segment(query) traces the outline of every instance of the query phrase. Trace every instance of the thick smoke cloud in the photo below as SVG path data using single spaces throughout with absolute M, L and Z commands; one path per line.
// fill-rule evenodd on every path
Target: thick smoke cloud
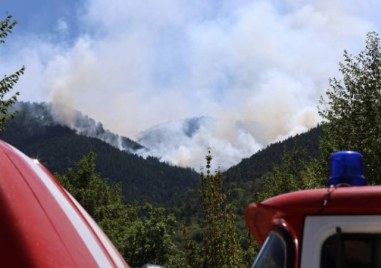
M 144 156 L 151 155 L 159 157 L 164 161 L 182 166 L 189 166 L 191 162 L 192 167 L 199 169 L 203 167 L 205 163 L 204 157 L 208 148 L 211 148 L 215 157 L 213 163 L 215 168 L 225 169 L 235 164 L 243 158 L 249 156 L 254 152 L 259 150 L 262 146 L 254 139 L 253 135 L 237 122 L 234 126 L 229 126 L 224 122 L 220 122 L 214 119 L 205 117 L 200 117 L 179 121 L 175 121 L 160 125 L 143 132 L 137 141 L 146 147 L 136 152 Z
M 198 168 L 208 147 L 211 147 L 220 165 L 225 168 L 252 154 L 269 143 L 304 131 L 316 125 L 319 120 L 316 109 L 318 99 L 328 87 L 328 77 L 338 76 L 337 68 L 344 48 L 356 54 L 364 45 L 366 33 L 374 30 L 379 32 L 381 24 L 378 18 L 381 5 L 379 1 L 218 1 L 184 0 L 146 1 L 91 0 L 83 2 L 80 15 L 81 26 L 78 37 L 69 44 L 52 43 L 49 39 L 36 38 L 19 54 L 29 68 L 25 80 L 20 85 L 22 99 L 52 100 L 61 111 L 60 120 L 69 124 L 74 119 L 69 109 L 73 108 L 103 123 L 106 128 L 125 136 L 145 142 L 147 146 L 151 146 L 151 152 L 166 161 Z M 190 137 L 185 135 L 171 123 L 161 128 L 165 133 L 165 143 L 156 143 L 162 139 L 153 136 L 152 126 L 200 116 L 212 117 L 214 123 L 205 123 Z M 65 34 L 69 34 L 70 30 L 66 23 Z

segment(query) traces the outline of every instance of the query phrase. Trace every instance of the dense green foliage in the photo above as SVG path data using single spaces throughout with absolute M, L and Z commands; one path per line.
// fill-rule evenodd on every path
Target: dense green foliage
M 307 161 L 306 150 L 295 148 L 283 154 L 281 163 L 277 165 L 274 165 L 273 170 L 262 178 L 263 182 L 263 186 L 260 191 L 256 192 L 256 200 L 261 201 L 274 196 L 284 193 L 307 189 L 317 188 L 324 185 L 320 183 L 321 181 L 316 176 L 316 166 L 317 162 L 314 160 Z
M 191 262 L 195 267 L 242 267 L 242 253 L 240 248 L 238 236 L 235 224 L 235 216 L 232 207 L 227 204 L 226 194 L 224 192 L 223 187 L 222 174 L 218 171 L 213 175 L 210 170 L 210 166 L 212 158 L 210 151 L 206 157 L 206 174 L 201 173 L 201 185 L 199 193 L 203 216 L 201 227 L 202 240 L 197 250 L 197 254 L 192 253 L 193 259 Z
M 330 87 L 326 93 L 326 98 L 321 98 L 320 103 L 320 114 L 327 122 L 324 126 L 324 134 L 322 142 L 322 153 L 325 161 L 333 151 L 344 150 L 353 150 L 358 151 L 363 154 L 365 161 L 365 170 L 368 181 L 370 184 L 381 183 L 381 167 L 380 162 L 381 146 L 381 59 L 380 40 L 378 34 L 372 32 L 367 35 L 366 45 L 365 49 L 356 56 L 353 56 L 344 50 L 344 62 L 340 63 L 340 70 L 343 76 L 342 81 L 336 78 L 330 79 Z
M 322 128 L 318 126 L 306 132 L 287 139 L 281 142 L 271 144 L 264 149 L 259 151 L 250 157 L 251 158 L 244 159 L 238 164 L 227 170 L 224 174 L 226 178 L 226 183 L 234 182 L 235 183 L 239 182 L 240 183 L 252 182 L 256 181 L 273 169 L 274 164 L 281 164 L 283 155 L 288 151 L 290 151 L 294 148 L 304 148 L 306 152 L 305 156 L 306 160 L 316 158 L 319 154 L 319 141 L 322 134 Z M 258 183 L 262 183 L 259 180 Z
M 168 214 L 164 208 L 154 208 L 149 203 L 142 207 L 136 204 L 124 205 L 122 194 L 118 185 L 109 186 L 101 176 L 96 172 L 95 153 L 91 153 L 78 162 L 75 168 L 70 168 L 62 175 L 56 175 L 62 184 L 90 214 L 110 238 L 128 262 L 131 267 L 139 267 L 146 263 L 153 263 L 168 264 L 173 260 L 174 256 L 173 252 L 174 248 L 172 243 L 173 229 L 175 225 L 175 219 L 173 215 Z
M 23 67 L 11 75 L 5 75 L 3 79 L 0 82 L 0 131 L 4 130 L 4 125 L 6 121 L 14 116 L 14 113 L 9 113 L 8 109 L 16 102 L 19 92 L 15 93 L 6 99 L 5 98 L 13 88 L 18 81 L 20 77 L 24 72 L 25 68 Z M 5 19 L 0 21 L 0 44 L 5 42 L 5 40 L 9 34 L 10 34 L 17 23 L 15 20 L 12 20 L 12 16 L 7 16 Z
M 236 219 L 233 207 L 229 205 L 223 189 L 223 178 L 221 173 L 217 171 L 213 176 L 209 170 L 211 158 L 209 153 L 207 157 L 207 169 L 206 174 L 201 174 L 201 186 L 199 192 L 199 201 L 202 208 L 202 219 L 195 219 L 200 222 L 199 227 L 199 240 L 186 235 L 175 235 L 187 228 L 187 224 L 177 222 L 175 217 L 164 208 L 155 208 L 149 204 L 142 206 L 135 203 L 125 205 L 119 185 L 109 185 L 96 170 L 95 153 L 90 153 L 76 164 L 74 168 L 69 168 L 62 174 L 55 174 L 62 184 L 82 205 L 97 222 L 117 247 L 131 267 L 138 267 L 146 263 L 154 263 L 164 265 L 168 267 L 246 267 L 251 262 L 254 251 L 250 241 L 245 238 L 243 249 L 240 243 L 241 239 L 237 232 Z
M 126 217 L 127 213 L 125 210 L 124 204 L 119 185 L 109 186 L 104 179 L 102 179 L 95 169 L 95 154 L 91 152 L 88 156 L 80 160 L 74 169 L 69 167 L 63 175 L 56 174 L 56 176 L 64 187 L 69 191 L 111 238 L 115 244 L 119 249 L 123 248 L 124 241 L 122 236 L 123 232 L 123 227 L 126 223 Z

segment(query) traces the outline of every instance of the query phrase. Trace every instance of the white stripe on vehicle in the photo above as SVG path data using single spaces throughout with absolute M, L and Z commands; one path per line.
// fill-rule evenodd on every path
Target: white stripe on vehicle
M 111 267 L 113 266 L 101 247 L 99 246 L 98 242 L 83 220 L 74 208 L 70 205 L 65 197 L 52 181 L 45 171 L 30 158 L 17 149 L 10 145 L 9 145 L 11 149 L 17 153 L 33 170 L 41 180 L 47 188 L 64 212 L 85 244 L 91 254 L 96 262 L 100 267 Z
M 108 252 L 112 258 L 117 267 L 124 267 L 125 265 L 118 253 L 116 252 L 114 247 L 104 233 L 99 227 L 93 219 L 87 212 L 70 193 L 66 191 L 66 192 L 81 212 L 82 214 L 95 232 L 98 237 L 102 242 Z

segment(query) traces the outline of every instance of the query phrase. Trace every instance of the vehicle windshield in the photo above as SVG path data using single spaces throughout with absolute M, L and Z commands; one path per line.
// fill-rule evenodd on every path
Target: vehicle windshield
M 257 256 L 256 260 L 252 266 L 252 268 L 282 268 L 291 267 L 290 263 L 292 260 L 292 249 L 291 245 L 286 241 L 290 240 L 286 232 L 278 230 L 271 231 Z

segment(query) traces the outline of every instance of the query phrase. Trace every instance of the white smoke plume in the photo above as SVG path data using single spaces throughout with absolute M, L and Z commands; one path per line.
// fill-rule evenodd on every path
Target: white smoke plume
M 199 169 L 203 167 L 205 163 L 205 156 L 209 147 L 215 159 L 213 162 L 215 168 L 219 168 L 223 170 L 237 163 L 243 158 L 250 156 L 254 152 L 262 148 L 262 146 L 256 142 L 251 133 L 238 124 L 231 126 L 227 129 L 220 129 L 224 123 L 211 118 L 202 117 L 184 120 L 171 122 L 154 127 L 142 133 L 138 142 L 146 147 L 136 152 L 144 156 L 151 155 L 155 156 L 166 162 L 181 166 L 188 166 L 192 162 L 192 167 Z
M 29 67 L 24 79 L 19 86 L 22 98 L 28 100 L 40 99 L 53 101 L 59 108 L 61 119 L 69 124 L 74 117 L 65 107 L 76 109 L 103 123 L 108 130 L 140 141 L 150 148 L 150 153 L 159 156 L 165 161 L 198 169 L 209 146 L 224 169 L 270 143 L 307 130 L 319 122 L 316 108 L 318 99 L 328 87 L 328 77 L 339 77 L 337 69 L 344 49 L 357 53 L 364 47 L 366 33 L 374 30 L 380 32 L 381 24 L 379 17 L 381 1 L 342 1 L 338 0 L 306 1 L 263 1 L 259 0 L 219 1 L 150 0 L 144 1 L 93 0 L 82 2 L 81 13 L 77 13 L 80 23 L 77 37 L 69 44 L 62 45 L 43 38 L 19 37 L 23 44 L 28 43 L 28 48 L 18 52 L 17 60 Z M 200 116 L 213 118 L 212 123 L 204 121 L 190 138 L 181 132 L 182 123 L 167 124 L 167 132 L 160 137 L 154 137 L 152 126 Z M 70 34 L 70 28 L 65 28 L 66 35 Z

